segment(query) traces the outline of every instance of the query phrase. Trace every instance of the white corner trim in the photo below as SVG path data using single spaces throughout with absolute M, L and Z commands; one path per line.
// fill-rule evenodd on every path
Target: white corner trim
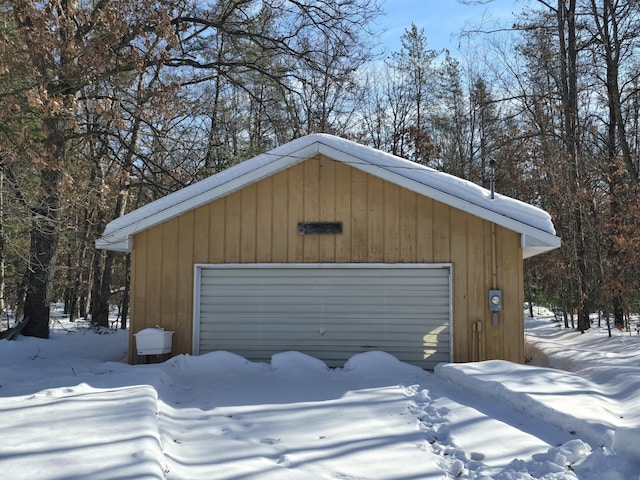
M 193 313 L 192 328 L 193 332 L 192 337 L 192 355 L 199 355 L 200 320 L 201 286 L 201 276 L 202 264 L 194 264 L 193 299 Z

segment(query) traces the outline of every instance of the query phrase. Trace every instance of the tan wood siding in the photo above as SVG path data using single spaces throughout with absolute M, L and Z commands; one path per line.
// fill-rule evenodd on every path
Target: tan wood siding
M 319 182 L 319 192 L 323 192 L 319 199 L 319 210 L 318 219 L 328 221 L 336 221 L 336 201 L 326 201 L 327 198 L 336 199 L 335 180 L 335 170 L 336 162 L 324 159 L 320 161 Z M 336 243 L 337 235 L 321 235 L 319 238 L 319 257 L 324 258 L 326 262 L 336 262 Z
M 342 221 L 343 225 L 343 234 L 336 236 L 336 249 L 335 262 L 342 263 L 352 261 L 351 248 L 353 238 L 351 220 L 353 213 L 351 199 L 351 178 L 352 168 L 344 164 L 331 161 L 335 167 L 335 177 L 336 181 L 334 209 L 336 221 Z
M 417 253 L 417 243 L 418 239 L 417 232 L 417 194 L 405 189 L 400 189 L 399 222 L 398 228 L 399 234 L 399 256 L 398 261 L 403 263 L 415 261 L 418 258 Z
M 469 317 L 468 276 L 468 258 L 466 241 L 468 232 L 467 229 L 467 219 L 468 215 L 459 210 L 454 210 L 449 212 L 448 218 L 450 219 L 448 235 L 442 235 L 440 243 L 443 248 L 446 245 L 453 261 L 453 282 L 454 286 L 453 305 L 453 312 L 454 318 L 465 318 L 467 324 L 473 320 Z M 454 352 L 462 353 L 468 351 L 468 338 L 470 333 L 470 327 L 455 330 L 455 335 L 453 341 L 453 348 Z M 445 238 L 448 237 L 448 243 Z
M 135 236 L 132 269 L 132 333 L 160 322 L 165 329 L 176 329 L 173 353 L 190 353 L 193 332 L 193 263 L 452 263 L 453 299 L 453 348 L 455 361 L 471 361 L 474 349 L 482 353 L 482 358 L 500 358 L 523 362 L 522 255 L 518 234 L 363 172 L 343 163 L 324 157 L 317 157 L 301 163 Z M 338 221 L 343 223 L 343 233 L 338 235 L 298 235 L 297 224 L 302 221 Z M 503 289 L 504 307 L 498 327 L 493 326 L 487 304 L 487 293 L 490 288 Z M 482 334 L 476 338 L 473 329 L 477 322 L 482 322 Z
M 271 230 L 273 222 L 273 193 L 272 179 L 268 178 L 257 184 L 256 210 L 256 232 L 265 232 L 258 242 L 257 233 L 255 238 L 256 244 L 256 258 L 265 263 L 271 262 L 272 255 L 273 233 Z
M 179 237 L 179 243 L 177 255 L 178 259 L 178 270 L 175 275 L 177 279 L 175 292 L 166 291 L 166 295 L 173 295 L 176 299 L 176 317 L 172 326 L 168 328 L 178 332 L 184 329 L 186 334 L 174 334 L 173 339 L 174 348 L 176 352 L 189 352 L 192 344 L 191 333 L 192 329 L 193 303 L 192 295 L 193 281 L 193 271 L 183 266 L 194 262 L 194 246 L 195 242 L 194 235 L 195 216 L 192 211 L 175 219 L 178 225 Z M 209 251 L 214 253 L 210 258 L 214 258 L 220 248 L 209 244 Z
M 260 262 L 286 262 L 288 249 L 288 239 L 291 234 L 290 230 L 288 192 L 288 176 L 286 171 L 271 177 L 272 199 L 272 219 L 271 226 L 266 231 L 270 232 L 272 239 L 272 255 L 270 259 L 265 257 L 260 257 L 256 260 Z M 264 195 L 269 195 L 265 191 Z
M 193 229 L 193 243 L 191 250 L 194 260 L 195 261 L 200 261 L 200 259 L 205 259 L 209 257 L 210 245 L 209 239 L 210 237 L 210 224 L 209 220 L 210 216 L 211 205 L 207 205 L 193 212 L 193 224 L 191 228 Z
M 471 353 L 468 358 L 473 361 L 481 359 L 486 348 L 484 340 L 483 331 L 490 326 L 485 323 L 489 319 L 486 315 L 487 308 L 483 309 L 477 307 L 488 301 L 488 280 L 490 276 L 490 264 L 485 268 L 480 267 L 491 259 L 486 247 L 490 245 L 486 240 L 484 234 L 485 224 L 480 218 L 468 215 L 467 222 L 468 234 L 466 240 L 466 264 L 478 266 L 467 270 L 467 293 L 468 297 L 465 312 L 470 324 L 466 343 L 461 343 L 460 347 Z

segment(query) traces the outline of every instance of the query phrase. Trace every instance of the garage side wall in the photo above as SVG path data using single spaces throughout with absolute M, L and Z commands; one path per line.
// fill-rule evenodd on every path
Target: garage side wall
M 135 236 L 132 257 L 131 333 L 158 325 L 174 332 L 173 353 L 191 353 L 193 326 L 193 285 L 194 263 L 452 263 L 453 343 L 454 360 L 460 362 L 497 358 L 520 362 L 524 360 L 523 334 L 522 253 L 518 234 L 358 170 L 344 163 L 320 156 L 303 162 Z M 343 233 L 335 235 L 298 235 L 297 224 L 303 222 L 332 221 L 343 222 Z M 502 288 L 504 309 L 500 314 L 498 326 L 493 326 L 487 298 L 489 288 Z M 135 360 L 134 337 L 130 336 L 130 362 Z

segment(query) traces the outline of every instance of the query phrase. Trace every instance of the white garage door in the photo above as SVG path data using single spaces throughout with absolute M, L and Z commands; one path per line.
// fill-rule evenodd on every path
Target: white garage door
M 243 264 L 238 265 L 197 265 L 195 275 L 194 355 L 219 350 L 227 350 L 253 361 L 269 361 L 274 353 L 296 350 L 324 360 L 330 366 L 340 366 L 354 354 L 366 351 L 383 350 L 403 360 L 431 370 L 437 363 L 451 361 L 451 334 L 450 265 L 414 264 L 401 265 L 375 264 L 350 265 L 334 264 Z

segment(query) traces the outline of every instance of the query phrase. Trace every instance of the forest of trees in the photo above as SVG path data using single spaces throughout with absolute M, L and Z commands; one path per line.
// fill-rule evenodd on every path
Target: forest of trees
M 128 311 L 127 255 L 95 250 L 94 243 L 108 222 L 131 210 L 264 151 L 309 133 L 326 131 L 489 186 L 489 164 L 496 165 L 496 191 L 542 207 L 550 213 L 563 244 L 559 250 L 525 261 L 525 299 L 564 310 L 566 324 L 583 331 L 589 327 L 588 312 L 599 310 L 622 326 L 631 312 L 640 312 L 640 252 L 636 247 L 640 238 L 640 2 L 629 0 L 538 0 L 527 3 L 513 25 L 480 28 L 462 34 L 460 55 L 429 49 L 427 32 L 408 24 L 397 52 L 382 52 L 378 38 L 384 23 L 379 0 L 56 0 L 52 1 L 0 0 L 0 309 L 30 318 L 23 334 L 48 338 L 50 301 L 64 301 L 68 315 L 89 317 L 96 326 L 107 326 L 110 305 Z M 0 330 L 10 326 L 4 317 Z

